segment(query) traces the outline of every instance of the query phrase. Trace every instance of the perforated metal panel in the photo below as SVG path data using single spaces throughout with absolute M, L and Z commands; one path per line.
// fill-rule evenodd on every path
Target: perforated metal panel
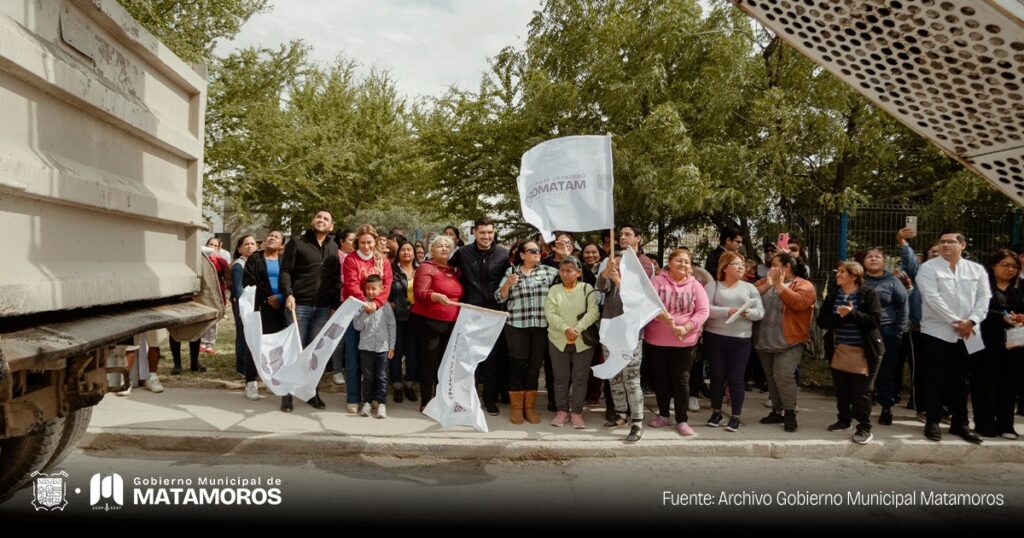
M 877 105 L 982 176 L 1018 203 L 1024 205 L 1024 11 L 1021 0 L 983 1 L 891 0 L 733 0 L 735 4 L 817 63 L 830 71 Z

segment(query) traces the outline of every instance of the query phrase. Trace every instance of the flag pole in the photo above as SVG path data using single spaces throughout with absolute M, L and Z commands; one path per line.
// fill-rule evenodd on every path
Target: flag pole
M 296 310 L 293 308 L 294 309 L 290 309 L 292 316 L 294 324 L 295 322 L 296 327 L 298 327 L 298 322 L 296 314 Z M 298 341 L 300 350 L 302 348 L 301 335 L 298 330 L 297 332 L 296 330 L 296 337 Z
M 490 309 L 474 305 L 463 303 L 461 302 L 449 301 L 449 304 L 452 305 L 470 309 L 492 314 L 496 314 L 501 315 L 508 317 L 510 313 L 507 312 Z
M 610 259 L 609 263 L 614 263 L 615 257 L 615 248 L 616 246 L 614 230 L 614 225 L 610 230 L 610 236 L 611 246 L 609 254 Z

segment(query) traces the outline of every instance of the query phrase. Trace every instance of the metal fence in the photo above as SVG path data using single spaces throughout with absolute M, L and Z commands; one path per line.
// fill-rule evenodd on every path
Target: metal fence
M 908 216 L 917 216 L 918 236 L 910 241 L 915 251 L 924 254 L 938 238 L 941 231 L 950 228 L 960 230 L 968 240 L 967 255 L 977 261 L 983 261 L 988 254 L 999 248 L 1008 248 L 1021 242 L 1022 217 L 1019 211 L 1005 208 L 968 208 L 957 212 L 906 207 L 877 205 L 861 207 L 854 214 L 835 214 L 801 215 L 792 223 L 771 224 L 762 228 L 760 241 L 754 243 L 759 245 L 767 241 L 774 242 L 780 232 L 786 231 L 800 239 L 811 271 L 811 279 L 820 291 L 828 281 L 839 260 L 852 258 L 857 252 L 872 246 L 881 246 L 897 263 L 896 232 L 905 226 Z

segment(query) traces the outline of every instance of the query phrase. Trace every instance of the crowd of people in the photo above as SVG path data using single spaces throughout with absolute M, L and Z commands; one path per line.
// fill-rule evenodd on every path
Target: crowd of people
M 424 243 L 408 241 L 404 230 L 393 228 L 385 236 L 368 224 L 336 232 L 332 212 L 320 210 L 307 231 L 286 241 L 282 231 L 272 230 L 258 247 L 254 236 L 239 237 L 228 274 L 236 323 L 236 370 L 246 378 L 245 398 L 259 399 L 256 367 L 241 335 L 237 300 L 245 286 L 256 286 L 256 306 L 268 334 L 297 322 L 302 345 L 308 345 L 341 302 L 352 296 L 365 303 L 328 366 L 332 383 L 345 386 L 348 413 L 386 418 L 389 392 L 393 403 L 418 402 L 421 412 L 435 393 L 438 369 L 462 303 L 509 313 L 502 335 L 476 373 L 485 412 L 493 416 L 507 403 L 511 425 L 539 424 L 538 391 L 543 370 L 551 426 L 585 429 L 584 408 L 605 402 L 605 429 L 628 428 L 627 442 L 639 442 L 645 427 L 674 427 L 680 436 L 693 437 L 700 396 L 710 397 L 710 413 L 703 424 L 735 433 L 742 428 L 745 392 L 753 385 L 767 388 L 770 410 L 758 422 L 782 425 L 783 432 L 797 432 L 799 369 L 815 323 L 822 329 L 836 397 L 837 419 L 828 432 L 854 430 L 852 442 L 870 443 L 874 408 L 878 426 L 892 425 L 894 406 L 900 401 L 905 368 L 910 367 L 912 383 L 907 406 L 918 411 L 927 439 L 941 440 L 940 423 L 948 421 L 950 434 L 978 444 L 985 437 L 1017 438 L 1013 420 L 1021 389 L 1023 348 L 1007 348 L 1007 332 L 1024 325 L 1024 297 L 1018 253 L 999 249 L 984 266 L 964 258 L 965 237 L 954 230 L 944 231 L 925 257 L 916 255 L 910 244 L 914 230 L 900 229 L 895 240 L 902 270 L 890 270 L 884 247 L 872 247 L 839 264 L 822 298 L 809 277 L 805 253 L 797 239 L 765 246 L 763 261 L 746 256 L 742 231 L 726 227 L 702 269 L 686 246 L 670 249 L 663 265 L 642 252 L 642 231 L 629 224 L 618 225 L 615 243 L 607 230 L 599 242 L 578 242 L 573 233 L 557 232 L 549 244 L 538 234 L 500 247 L 495 222 L 487 217 L 475 221 L 467 244 L 454 226 Z M 591 370 L 609 354 L 596 332 L 602 318 L 621 316 L 619 260 L 626 249 L 634 250 L 664 309 L 641 331 L 639 343 L 626 367 L 610 380 L 595 379 Z M 658 410 L 644 425 L 644 390 L 653 390 Z M 320 410 L 326 406 L 318 394 L 306 403 Z M 293 411 L 292 396 L 284 396 L 281 411 Z M 196 342 L 192 368 L 197 371 L 201 342 Z M 973 406 L 974 429 L 969 424 L 968 395 Z

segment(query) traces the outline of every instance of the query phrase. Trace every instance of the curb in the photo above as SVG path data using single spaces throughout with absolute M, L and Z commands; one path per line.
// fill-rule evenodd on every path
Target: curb
M 134 449 L 144 451 L 195 452 L 226 455 L 289 455 L 342 457 L 358 455 L 408 458 L 421 457 L 467 460 L 565 460 L 578 458 L 651 457 L 728 457 L 790 459 L 812 459 L 849 458 L 879 463 L 979 464 L 1024 462 L 1024 443 L 992 443 L 979 446 L 958 440 L 946 440 L 938 443 L 922 439 L 876 441 L 867 445 L 858 445 L 846 440 L 752 441 L 688 440 L 644 440 L 632 446 L 618 440 L 596 439 L 592 441 L 473 440 L 436 437 L 358 437 L 335 434 L 264 434 L 221 432 L 178 434 L 152 429 L 93 428 L 86 433 L 78 445 L 82 450 L 103 451 Z

